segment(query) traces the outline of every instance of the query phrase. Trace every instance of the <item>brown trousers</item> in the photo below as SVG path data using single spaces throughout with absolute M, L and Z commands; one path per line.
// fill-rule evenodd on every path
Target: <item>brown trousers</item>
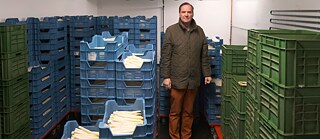
M 191 138 L 192 130 L 191 132 L 193 121 L 193 106 L 196 96 L 197 91 L 195 89 L 191 90 L 187 89 L 177 89 L 171 88 L 171 96 L 170 100 L 171 106 L 169 117 L 169 133 L 171 138 L 174 139 L 189 139 Z M 181 138 L 180 135 L 180 120 L 181 122 Z

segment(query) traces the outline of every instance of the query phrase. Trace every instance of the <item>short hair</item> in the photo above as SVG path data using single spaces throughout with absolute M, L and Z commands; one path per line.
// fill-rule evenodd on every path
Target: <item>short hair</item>
M 185 5 L 188 5 L 192 7 L 192 13 L 194 9 L 193 5 L 189 4 L 191 3 L 185 2 L 183 3 L 179 6 L 179 14 L 181 11 L 181 7 Z

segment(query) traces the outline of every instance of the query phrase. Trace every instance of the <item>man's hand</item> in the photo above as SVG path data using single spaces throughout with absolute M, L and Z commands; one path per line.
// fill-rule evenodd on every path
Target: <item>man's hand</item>
M 205 85 L 208 84 L 210 84 L 212 80 L 212 77 L 210 76 L 206 77 L 205 78 Z
M 167 89 L 171 89 L 171 79 L 169 78 L 165 78 L 167 79 L 164 79 L 162 83 L 165 88 Z

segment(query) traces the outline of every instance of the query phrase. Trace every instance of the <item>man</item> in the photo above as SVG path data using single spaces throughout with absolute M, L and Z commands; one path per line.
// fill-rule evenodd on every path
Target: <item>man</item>
M 191 131 L 193 120 L 193 106 L 197 92 L 197 88 L 200 86 L 201 72 L 205 78 L 204 83 L 208 84 L 212 81 L 211 75 L 211 71 L 209 63 L 207 40 L 203 30 L 200 26 L 197 26 L 195 21 L 193 18 L 193 6 L 189 3 L 182 3 L 179 7 L 179 22 L 167 28 L 164 41 L 164 45 L 161 51 L 161 61 L 160 65 L 161 71 L 161 77 L 164 78 L 163 83 L 164 87 L 171 90 L 170 101 L 171 104 L 169 118 L 169 134 L 172 139 L 189 139 L 191 136 Z M 180 133 L 180 120 L 181 122 L 181 136 Z

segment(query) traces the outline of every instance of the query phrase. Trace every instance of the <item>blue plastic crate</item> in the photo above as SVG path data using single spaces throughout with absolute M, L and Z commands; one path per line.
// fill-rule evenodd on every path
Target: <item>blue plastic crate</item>
M 96 124 L 99 120 L 103 119 L 104 115 L 105 114 L 99 115 L 85 115 L 81 114 L 81 119 L 82 125 L 90 126 L 95 125 L 96 125 Z M 101 136 L 100 137 L 101 139 Z
M 164 97 L 162 96 L 158 99 L 160 99 L 160 101 L 159 105 L 161 106 L 170 108 L 170 97 Z
M 136 80 L 126 80 L 120 79 L 118 80 L 117 78 L 116 83 L 116 88 L 119 89 L 135 89 L 133 88 L 142 89 L 151 89 L 156 87 L 156 84 L 155 77 L 152 78 Z
M 220 109 L 220 105 L 212 105 L 212 107 L 209 107 L 205 106 L 206 112 L 208 115 L 220 115 L 221 110 Z
M 155 29 L 148 30 L 142 29 L 135 29 L 134 35 L 135 34 L 134 38 L 137 39 L 157 39 L 157 30 Z
M 165 97 L 170 97 L 170 94 L 169 89 L 168 91 L 165 87 L 161 86 L 160 87 L 160 91 L 159 89 L 160 93 L 160 97 L 164 96 Z M 161 84 L 162 84 L 162 83 L 161 82 Z
M 168 107 L 160 107 L 159 110 L 159 115 L 162 117 L 168 117 L 170 112 L 170 108 Z
M 35 137 L 39 137 L 39 138 L 43 136 L 45 132 L 46 133 L 52 126 L 53 128 L 53 125 L 58 121 L 55 121 L 55 119 L 54 115 L 49 115 L 44 117 L 43 116 L 43 120 L 42 118 L 39 122 L 31 122 L 31 131 L 33 136 Z
M 83 41 L 89 41 L 89 42 L 93 39 L 92 38 L 95 34 L 95 29 L 93 28 L 87 28 L 81 29 L 79 32 L 79 29 L 75 29 L 71 28 L 70 31 L 69 35 L 71 39 L 72 38 L 81 38 L 85 39 L 90 38 L 92 39 L 85 40 Z
M 80 126 L 77 122 L 76 120 L 70 120 L 72 121 L 67 121 L 65 125 L 64 124 L 64 129 L 63 134 L 61 138 L 62 139 L 67 139 L 71 138 L 72 134 L 73 131 Z M 94 126 L 85 126 L 83 127 L 91 131 L 98 132 L 99 132 L 99 129 L 98 124 L 100 123 L 98 123 Z
M 33 116 L 34 117 L 33 121 L 38 122 L 40 117 L 41 119 L 43 115 L 44 116 L 48 114 L 49 112 L 54 111 L 53 109 L 54 99 L 50 96 L 48 97 L 44 100 L 40 102 L 37 104 L 30 104 L 30 116 Z M 36 116 L 38 116 L 38 119 L 36 119 Z
M 118 88 L 116 89 L 116 93 L 117 97 L 127 97 L 131 96 L 131 97 L 135 96 L 148 97 L 152 96 L 152 95 L 154 91 L 156 86 L 150 86 L 149 88 L 145 87 L 147 88 L 134 87 Z M 143 94 L 144 93 L 146 94 Z
M 138 70 L 127 69 L 126 71 L 118 71 L 117 69 L 116 73 L 116 77 L 117 79 L 130 80 L 134 80 L 134 79 L 138 80 L 145 79 L 149 79 L 155 77 L 155 70 L 146 71 Z
M 207 101 L 207 104 L 210 105 L 214 104 L 215 105 L 220 105 L 221 103 L 221 95 L 219 94 L 215 94 L 211 96 L 205 96 L 205 101 Z
M 55 112 L 52 101 L 51 101 L 50 105 L 42 105 L 45 107 L 41 109 L 36 111 L 37 110 L 31 110 L 30 115 L 30 120 L 31 124 L 34 124 L 35 125 L 43 123 L 43 121 L 47 119 L 49 117 L 53 117 L 55 114 Z M 33 109 L 32 106 L 31 108 Z
M 50 85 L 48 86 L 42 90 L 38 92 L 29 92 L 30 104 L 39 104 L 46 100 L 47 98 L 51 97 L 51 99 L 54 99 L 53 96 L 54 89 L 53 85 Z
M 115 36 L 119 35 L 123 35 L 121 34 L 126 33 L 126 38 L 129 39 L 135 39 L 134 36 L 135 31 L 134 33 L 135 30 L 133 29 L 129 29 L 117 28 L 113 28 L 113 32 Z M 111 30 L 110 28 L 109 30 Z
M 86 16 L 70 16 L 69 19 L 69 24 L 70 28 L 77 27 L 87 27 L 94 26 L 96 23 L 96 18 L 92 17 L 94 16 L 84 15 Z
M 109 23 L 108 17 L 106 16 L 97 16 L 93 18 L 97 18 L 95 19 L 96 21 L 96 25 L 108 25 Z
M 87 88 L 85 87 L 81 87 L 81 97 L 94 97 L 101 98 L 99 97 L 103 98 L 108 97 L 115 98 L 116 96 L 116 90 L 115 88 L 111 88 L 95 87 L 91 87 Z
M 35 92 L 33 93 L 39 92 L 39 93 L 43 92 L 43 91 L 48 89 L 48 86 L 52 85 L 54 82 L 54 78 L 53 74 L 48 74 L 46 75 L 42 78 L 37 80 L 29 80 L 29 92 Z M 34 96 L 36 97 L 39 95 Z M 30 75 L 29 78 L 30 79 Z
M 55 119 L 56 121 L 60 121 L 63 120 L 64 117 L 69 113 L 71 108 L 70 107 L 70 101 L 68 101 L 63 104 L 65 105 L 59 105 L 57 106 L 61 106 L 56 109 Z
M 55 103 L 59 103 L 62 99 L 63 100 L 64 97 L 70 97 L 70 92 L 69 85 L 66 84 L 54 92 L 54 95 Z
M 112 100 L 116 99 L 111 97 L 105 98 L 95 98 L 81 97 L 81 114 L 84 115 L 103 115 L 105 110 L 105 104 L 108 100 Z
M 135 18 L 135 28 L 142 29 L 156 29 L 157 27 L 157 18 L 158 17 L 154 16 L 150 18 L 146 18 L 145 16 L 139 16 Z
M 116 99 L 118 104 L 121 105 L 125 105 L 132 104 L 136 99 L 137 98 L 141 98 L 145 99 L 145 105 L 147 106 L 156 105 L 154 104 L 154 100 L 156 96 L 156 94 L 155 89 L 151 89 L 153 90 L 143 91 L 135 91 L 133 95 L 133 93 L 129 93 L 119 92 L 119 90 L 117 90 L 117 95 Z M 138 92 L 140 93 L 137 93 Z
M 116 60 L 116 70 L 119 71 L 126 71 L 130 72 L 131 71 L 127 69 L 137 70 L 146 71 L 156 70 L 155 69 L 155 62 L 156 64 L 155 57 L 156 55 L 155 51 L 149 51 L 144 54 L 146 55 L 134 55 L 143 59 L 143 63 L 141 67 L 142 68 L 126 68 L 123 63 L 125 59 L 129 56 L 133 56 L 134 54 L 130 52 L 124 52 L 120 60 Z
M 139 44 L 138 45 L 144 44 L 142 45 L 152 44 L 156 45 L 157 43 L 157 39 L 135 39 L 135 45 Z
M 85 70 L 104 70 L 108 71 L 117 69 L 115 67 L 115 62 L 113 61 L 81 61 L 80 64 L 80 69 Z
M 82 87 L 88 88 L 91 87 L 98 87 L 111 88 L 115 88 L 116 83 L 115 80 L 100 80 L 84 79 L 80 79 L 81 88 Z
M 51 56 L 56 55 L 64 51 L 66 52 L 67 50 L 67 46 L 66 42 L 61 42 L 57 44 L 44 44 L 38 45 L 38 48 L 35 48 L 34 53 L 35 54 L 42 55 L 46 55 Z
M 83 40 L 80 44 L 80 60 L 83 61 L 103 61 L 114 60 L 116 59 L 123 53 L 124 49 L 125 46 L 123 45 L 119 46 L 117 50 L 112 51 L 110 50 L 108 51 L 106 46 L 101 45 L 97 44 L 98 43 L 94 41 L 91 43 L 83 42 Z M 95 36 L 94 39 L 99 37 L 100 36 Z M 103 43 L 104 43 L 103 39 L 102 42 Z M 101 47 L 102 46 L 104 47 Z
M 119 46 L 119 44 L 125 45 L 125 47 L 128 43 L 128 33 L 131 33 L 129 32 L 124 32 L 120 33 L 117 35 L 111 36 L 110 32 L 108 31 L 104 31 L 103 33 L 102 31 L 102 36 L 104 41 L 105 41 L 107 49 L 107 51 L 109 50 L 114 51 L 112 50 L 117 50 Z
M 45 17 L 39 20 L 39 24 L 40 30 L 51 29 L 62 28 L 66 28 L 66 23 L 63 18 L 53 17 Z
M 146 127 L 147 121 L 145 111 L 145 106 L 144 99 L 138 98 L 137 98 L 134 104 L 126 106 L 120 106 L 113 100 L 107 101 L 107 103 L 105 105 L 105 111 L 104 116 L 102 122 L 99 123 L 100 134 L 100 138 L 106 138 L 110 139 L 115 138 L 130 138 L 137 137 L 146 136 Z M 112 113 L 118 110 L 122 110 L 131 111 L 140 110 L 142 111 L 142 115 L 144 118 L 144 124 L 142 125 L 137 125 L 133 134 L 114 135 L 113 134 L 110 129 L 107 123 L 107 121 Z
M 136 45 L 132 44 L 128 44 L 126 48 L 125 47 L 125 52 L 130 52 L 134 54 L 135 55 L 145 55 L 146 52 L 155 50 L 155 48 L 153 47 L 156 47 L 152 44 L 147 44 L 145 48 L 138 48 L 134 46 Z
M 154 100 L 154 101 L 153 105 L 149 105 L 148 107 L 146 104 L 145 108 L 145 111 L 146 115 L 152 115 L 153 113 L 156 109 L 156 98 L 152 100 Z
M 206 115 L 206 118 L 209 125 L 220 124 L 221 124 L 221 119 L 217 117 L 220 117 L 218 116 L 210 116 Z
M 80 78 L 93 79 L 100 79 L 115 80 L 116 76 L 116 74 L 115 70 L 111 70 L 97 69 L 87 69 L 89 70 L 80 69 Z
M 126 16 L 120 17 L 116 16 L 113 18 L 114 28 L 132 28 L 133 30 L 134 26 L 134 19 L 135 19 L 134 17 Z
M 67 43 L 67 33 L 65 32 L 66 33 L 62 33 L 51 35 L 52 34 L 41 35 L 37 36 L 39 37 L 38 40 L 35 40 L 35 43 L 39 45 L 53 44 L 54 45 L 60 43 L 60 42 Z

